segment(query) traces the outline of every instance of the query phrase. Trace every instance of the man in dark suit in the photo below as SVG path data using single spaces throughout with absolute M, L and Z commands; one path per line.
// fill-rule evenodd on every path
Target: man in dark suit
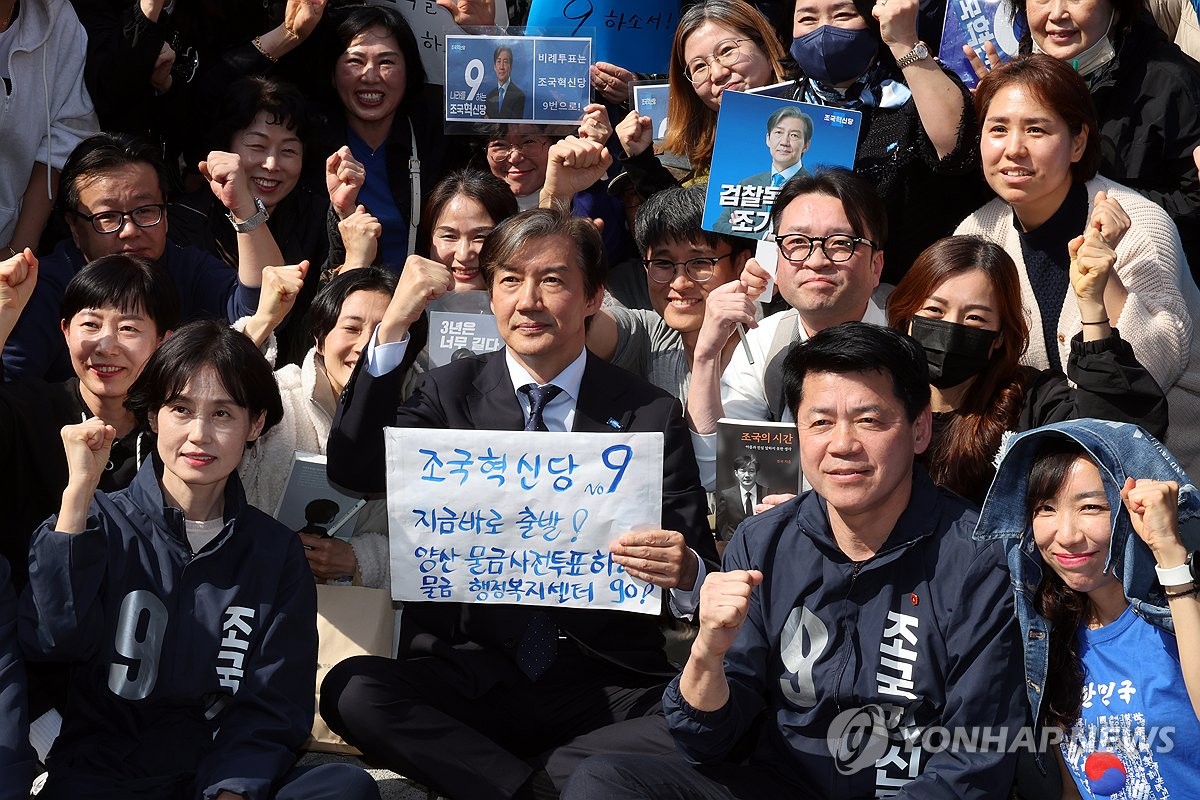
M 610 546 L 616 560 L 632 575 L 665 587 L 674 612 L 690 614 L 702 576 L 717 563 L 695 461 L 678 400 L 590 354 L 584 347 L 586 322 L 600 307 L 606 268 L 600 236 L 589 222 L 558 209 L 535 209 L 506 220 L 486 240 L 480 261 L 505 349 L 431 370 L 409 400 L 398 408 L 408 330 L 428 301 L 451 288 L 453 278 L 434 261 L 408 264 L 393 299 L 347 387 L 328 444 L 329 476 L 336 482 L 366 493 L 385 489 L 383 426 L 505 430 L 648 431 L 664 433 L 662 530 L 627 532 Z M 664 650 L 669 614 L 656 618 L 598 609 L 536 608 L 514 605 L 408 603 L 403 612 L 400 659 L 357 657 L 336 666 L 322 686 L 321 709 L 327 723 L 370 758 L 455 798 L 553 797 L 579 759 L 595 751 L 669 752 L 671 746 L 659 713 L 664 683 L 676 672 Z
M 745 518 L 754 514 L 754 506 L 761 501 L 766 493 L 764 487 L 757 482 L 758 463 L 753 455 L 741 455 L 733 460 L 735 484 L 723 490 L 718 494 L 716 502 L 716 519 L 719 538 L 726 541 L 731 539 L 736 528 Z
M 512 48 L 501 44 L 494 52 L 494 67 L 498 86 L 487 93 L 485 97 L 486 109 L 486 117 L 494 119 L 522 119 L 525 115 L 525 92 L 511 81 L 513 58 Z

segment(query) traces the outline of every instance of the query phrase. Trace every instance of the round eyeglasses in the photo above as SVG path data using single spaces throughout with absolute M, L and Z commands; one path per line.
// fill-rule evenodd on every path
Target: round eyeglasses
M 724 40 L 718 43 L 710 56 L 693 59 L 684 69 L 684 75 L 692 84 L 699 85 L 710 80 L 711 64 L 715 62 L 725 68 L 729 68 L 737 64 L 744 54 L 740 46 L 742 43 L 754 41 L 751 38 Z
M 518 143 L 510 143 L 506 141 L 498 141 L 490 142 L 487 146 L 487 155 L 493 160 L 498 162 L 511 159 L 514 153 L 518 154 L 523 157 L 529 157 L 531 153 L 536 153 L 545 146 L 544 140 L 536 139 L 526 139 Z
M 811 256 L 815 249 L 819 245 L 826 259 L 832 263 L 846 262 L 854 256 L 858 244 L 864 244 L 873 249 L 879 247 L 876 243 L 864 237 L 854 237 L 844 234 L 838 234 L 822 237 L 814 237 L 801 234 L 776 235 L 774 239 L 783 257 L 790 262 L 802 264 Z
M 676 262 L 663 259 L 647 259 L 642 261 L 650 279 L 657 283 L 668 284 L 675 279 L 678 269 L 682 268 L 687 278 L 696 283 L 704 283 L 711 279 L 714 273 L 716 264 L 725 258 L 729 257 L 733 253 L 727 253 L 720 256 L 712 257 L 699 257 L 680 262 Z

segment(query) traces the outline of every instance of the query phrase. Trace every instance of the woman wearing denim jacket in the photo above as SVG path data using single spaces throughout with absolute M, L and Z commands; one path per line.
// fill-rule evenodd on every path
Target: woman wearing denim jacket
M 1014 437 L 1002 459 L 974 538 L 1005 540 L 1024 646 L 1028 697 L 1038 726 L 1065 732 L 1058 759 L 1064 775 L 1065 797 L 1175 797 L 1200 783 L 1200 582 L 1180 529 L 1200 517 L 1200 493 L 1164 446 L 1134 425 L 1085 419 L 1057 423 Z

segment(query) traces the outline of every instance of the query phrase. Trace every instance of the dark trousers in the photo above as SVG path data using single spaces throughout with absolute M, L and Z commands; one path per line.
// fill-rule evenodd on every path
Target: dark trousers
M 315 766 L 294 768 L 281 779 L 271 797 L 275 800 L 380 800 L 378 786 L 367 772 L 352 764 L 325 764 Z M 188 785 L 187 778 L 168 786 L 148 779 L 115 783 L 85 775 L 56 775 L 52 761 L 48 781 L 38 797 L 51 800 L 110 800 L 117 797 L 162 800 L 172 800 L 199 797 L 199 788 Z
M 456 651 L 450 659 L 431 656 L 396 660 L 369 656 L 348 659 L 329 672 L 321 688 L 321 713 L 331 728 L 363 751 L 366 760 L 381 764 L 457 800 L 511 798 L 540 769 L 560 789 L 581 760 L 597 752 L 669 753 L 675 750 L 661 714 L 663 678 L 638 674 L 585 655 L 564 639 L 554 663 L 536 683 L 529 680 L 504 656 L 486 649 Z
M 561 800 L 767 800 L 801 800 L 812 795 L 783 780 L 762 766 L 733 764 L 718 764 L 694 766 L 676 754 L 666 756 L 598 755 L 581 764 L 564 788 Z

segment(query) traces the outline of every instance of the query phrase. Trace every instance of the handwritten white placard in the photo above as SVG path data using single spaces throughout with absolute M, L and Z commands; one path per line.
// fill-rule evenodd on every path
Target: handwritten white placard
M 609 554 L 609 544 L 628 530 L 661 525 L 663 445 L 662 433 L 546 433 L 542 432 L 389 428 L 385 430 L 393 597 L 398 600 L 494 603 L 603 608 L 654 614 L 660 611 L 661 589 L 627 575 Z

